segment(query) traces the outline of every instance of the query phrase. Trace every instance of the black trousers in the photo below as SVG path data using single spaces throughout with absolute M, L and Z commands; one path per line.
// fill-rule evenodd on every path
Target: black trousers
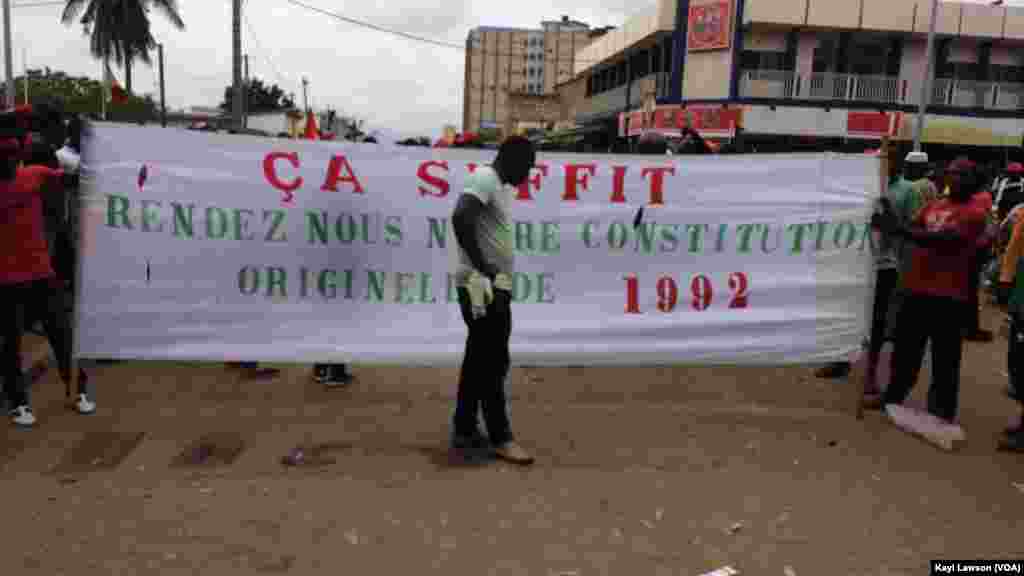
M 464 288 L 458 288 L 457 292 L 461 313 L 469 331 L 459 381 L 456 409 L 453 422 L 456 435 L 470 435 L 478 432 L 478 411 L 482 411 L 490 441 L 495 445 L 513 440 L 507 410 L 504 386 L 510 366 L 509 342 L 511 331 L 511 292 L 494 289 L 494 299 L 487 309 L 486 315 L 478 319 L 473 317 L 469 294 Z
M 964 334 L 962 322 L 957 321 L 964 313 L 965 303 L 956 299 L 915 294 L 907 294 L 899 314 L 895 334 L 895 342 L 891 365 L 891 380 L 885 392 L 885 404 L 902 404 L 909 395 L 919 375 L 926 347 L 930 340 L 932 356 L 932 380 L 928 397 L 928 408 L 930 413 L 951 423 L 956 418 L 960 383 L 960 372 Z
M 41 318 L 49 342 L 57 360 L 61 378 L 67 380 L 71 375 L 71 322 L 65 306 L 64 290 L 47 279 L 27 283 L 0 285 L 0 331 L 3 341 L 0 357 L 0 375 L 4 380 L 4 389 L 9 409 L 28 404 L 28 386 L 21 367 L 21 342 L 27 316 Z M 87 393 L 85 379 L 79 378 L 79 393 Z
M 872 358 L 877 359 L 886 340 L 886 336 L 888 332 L 889 308 L 899 284 L 899 271 L 895 269 L 886 269 L 877 271 L 872 317 L 871 332 L 869 350 Z

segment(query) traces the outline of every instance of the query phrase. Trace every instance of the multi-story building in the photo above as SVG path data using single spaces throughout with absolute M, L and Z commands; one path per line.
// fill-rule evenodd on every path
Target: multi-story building
M 927 37 L 932 0 L 659 0 L 655 8 L 578 50 L 573 80 L 587 83 L 583 99 L 574 106 L 580 123 L 605 125 L 609 132 L 622 136 L 651 128 L 671 132 L 688 123 L 710 136 L 729 137 L 738 124 L 756 141 L 758 134 L 772 140 L 847 139 L 912 139 L 925 71 Z M 937 15 L 933 91 L 927 96 L 928 116 L 923 137 L 924 143 L 990 146 L 1020 146 L 1024 127 L 1024 7 L 943 2 Z
M 595 34 L 587 24 L 575 21 L 564 15 L 561 20 L 542 22 L 540 29 L 527 29 L 492 27 L 478 27 L 469 32 L 467 41 L 465 66 L 463 131 L 470 132 L 504 127 L 508 120 L 510 94 L 520 93 L 536 95 L 553 94 L 555 85 L 572 78 L 574 54 L 589 42 Z

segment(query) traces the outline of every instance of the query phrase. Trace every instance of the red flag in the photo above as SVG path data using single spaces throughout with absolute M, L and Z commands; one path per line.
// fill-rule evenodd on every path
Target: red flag
M 311 140 L 319 140 L 319 133 L 313 113 L 311 111 L 307 113 L 306 125 L 303 138 Z
M 111 102 L 116 104 L 120 104 L 124 103 L 128 101 L 128 96 L 125 90 L 115 81 L 111 87 Z

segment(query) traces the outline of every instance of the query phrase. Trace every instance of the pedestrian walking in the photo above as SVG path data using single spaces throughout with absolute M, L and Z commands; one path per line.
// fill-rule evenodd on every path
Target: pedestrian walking
M 464 192 L 458 201 L 452 217 L 458 259 L 455 271 L 458 301 L 468 333 L 458 386 L 457 404 L 453 420 L 452 448 L 464 452 L 491 451 L 501 459 L 528 466 L 534 459 L 515 441 L 508 418 L 504 385 L 510 366 L 509 342 L 511 331 L 511 276 L 513 272 L 513 239 L 511 212 L 516 187 L 526 180 L 537 157 L 533 145 L 525 138 L 514 136 L 503 141 L 493 165 L 478 167 L 468 178 Z M 484 437 L 478 426 L 478 413 L 482 410 L 488 436 Z

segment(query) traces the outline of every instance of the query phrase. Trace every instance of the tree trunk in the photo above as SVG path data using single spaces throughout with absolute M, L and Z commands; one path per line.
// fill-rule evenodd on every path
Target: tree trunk
M 128 95 L 132 94 L 132 62 L 131 58 L 125 58 L 125 74 L 126 92 Z

